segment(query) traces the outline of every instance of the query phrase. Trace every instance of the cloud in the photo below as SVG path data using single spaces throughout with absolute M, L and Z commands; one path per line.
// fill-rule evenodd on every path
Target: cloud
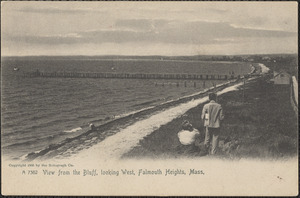
M 47 14 L 81 14 L 92 13 L 97 12 L 97 13 L 101 12 L 106 13 L 106 11 L 95 10 L 91 8 L 87 8 L 85 9 L 81 8 L 65 9 L 55 7 L 43 8 L 25 7 L 17 10 L 18 12 L 29 13 Z
M 115 24 L 116 27 L 125 28 L 123 27 L 130 28 L 137 30 L 148 30 L 159 29 L 164 26 L 171 22 L 172 21 L 160 19 L 162 20 L 154 19 L 155 20 L 149 19 L 120 19 L 122 20 L 117 20 Z
M 233 38 L 246 37 L 285 37 L 294 36 L 298 34 L 293 32 L 279 31 L 269 30 L 246 28 L 235 27 L 228 23 L 218 22 L 212 22 L 194 21 L 196 22 L 191 22 L 183 24 L 180 28 L 185 30 L 184 31 L 184 32 L 189 33 L 193 35 L 207 36 L 214 37 L 229 37 Z
M 19 2 L 10 1 L 3 4 L 1 42 L 2 48 L 17 52 L 21 49 L 30 52 L 35 48 L 37 53 L 50 49 L 54 50 L 65 49 L 67 54 L 71 49 L 75 53 L 83 53 L 88 49 L 104 53 L 111 47 L 116 46 L 113 53 L 122 52 L 127 53 L 127 49 L 150 46 L 158 46 L 154 51 L 164 48 L 170 51 L 185 52 L 187 46 L 192 46 L 191 51 L 198 46 L 204 54 L 210 45 L 211 52 L 219 50 L 230 51 L 234 50 L 239 51 L 247 50 L 247 46 L 252 45 L 251 50 L 258 48 L 262 52 L 268 52 L 276 49 L 284 52 L 289 46 L 294 50 L 297 43 L 298 22 L 297 18 L 297 4 L 284 2 L 264 3 L 244 2 L 240 3 L 232 2 L 161 2 L 157 3 L 149 2 L 135 3 L 119 2 Z
M 60 35 L 42 36 L 33 36 L 27 35 L 23 36 L 15 35 L 16 36 L 8 35 L 3 35 L 3 38 L 5 38 L 9 41 L 21 43 L 27 43 L 37 45 L 35 44 L 42 45 L 49 45 L 68 44 L 73 44 L 84 41 L 81 39 L 80 36 L 65 35 L 66 36 Z
M 249 38 L 255 39 L 256 38 L 273 38 L 296 37 L 297 33 L 292 32 L 265 30 L 259 30 L 255 29 L 234 27 L 227 23 L 208 22 L 198 21 L 186 22 L 178 21 L 156 20 L 141 19 L 137 20 L 121 20 L 117 21 L 114 29 L 103 29 L 91 31 L 86 31 L 60 35 L 12 35 L 4 34 L 3 38 L 11 41 L 44 45 L 53 45 L 66 44 L 70 45 L 75 44 L 94 43 L 98 44 L 105 43 L 110 43 L 147 42 L 171 44 L 215 44 L 234 43 L 238 42 L 242 39 Z
M 229 10 L 222 8 L 223 9 L 219 8 L 210 8 L 207 10 L 220 14 L 224 14 L 229 12 Z

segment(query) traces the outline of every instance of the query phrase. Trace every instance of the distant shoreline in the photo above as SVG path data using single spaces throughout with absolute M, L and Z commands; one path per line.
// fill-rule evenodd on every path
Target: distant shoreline
M 216 56 L 214 57 L 223 56 L 230 56 L 228 57 L 235 56 L 269 56 L 288 55 L 296 55 L 299 53 L 274 53 L 270 54 L 266 53 L 268 54 L 233 54 L 229 55 L 223 54 L 218 54 L 200 55 L 176 55 L 172 56 L 158 55 L 27 55 L 23 56 L 11 55 L 4 55 L 0 57 L 116 57 L 114 58 L 121 57 L 138 57 L 136 58 L 151 57 L 161 58 L 165 57 L 167 58 L 178 57 L 184 57 L 188 58 L 188 57 L 192 58 L 199 57 L 211 57 Z

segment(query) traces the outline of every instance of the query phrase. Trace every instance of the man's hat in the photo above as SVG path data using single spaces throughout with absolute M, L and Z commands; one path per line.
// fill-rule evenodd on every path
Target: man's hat
M 184 129 L 188 129 L 192 127 L 192 125 L 189 121 L 185 120 L 182 124 L 182 128 Z

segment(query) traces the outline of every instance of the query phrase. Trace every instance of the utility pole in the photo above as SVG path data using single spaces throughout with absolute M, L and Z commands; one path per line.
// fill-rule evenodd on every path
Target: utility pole
M 244 75 L 243 82 L 243 93 L 242 102 L 244 106 L 245 100 L 245 77 Z M 245 121 L 243 118 L 243 132 L 245 132 Z
M 242 77 L 244 77 L 243 80 L 243 98 L 242 96 L 243 100 L 242 100 L 244 104 L 245 91 L 245 76 Z

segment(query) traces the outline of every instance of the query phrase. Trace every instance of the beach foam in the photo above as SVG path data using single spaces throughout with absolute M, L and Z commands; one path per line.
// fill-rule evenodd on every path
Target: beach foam
M 71 133 L 76 132 L 82 130 L 82 128 L 80 127 L 76 127 L 78 128 L 75 128 L 71 130 L 66 130 L 62 132 L 68 133 Z
M 96 158 L 104 160 L 108 160 L 117 159 L 121 157 L 125 153 L 130 151 L 134 146 L 138 145 L 139 141 L 144 137 L 152 133 L 154 130 L 180 116 L 187 112 L 188 110 L 208 101 L 208 96 L 198 99 L 193 100 L 168 109 L 164 111 L 159 112 L 146 119 L 139 121 L 131 125 L 112 136 L 108 137 L 104 140 L 98 144 L 88 149 L 84 150 L 73 157 L 80 159 L 84 159 L 86 158 L 91 159 Z M 236 89 L 244 83 L 239 83 L 239 84 L 231 86 L 217 93 L 219 95 L 223 94 L 228 92 L 238 90 Z

